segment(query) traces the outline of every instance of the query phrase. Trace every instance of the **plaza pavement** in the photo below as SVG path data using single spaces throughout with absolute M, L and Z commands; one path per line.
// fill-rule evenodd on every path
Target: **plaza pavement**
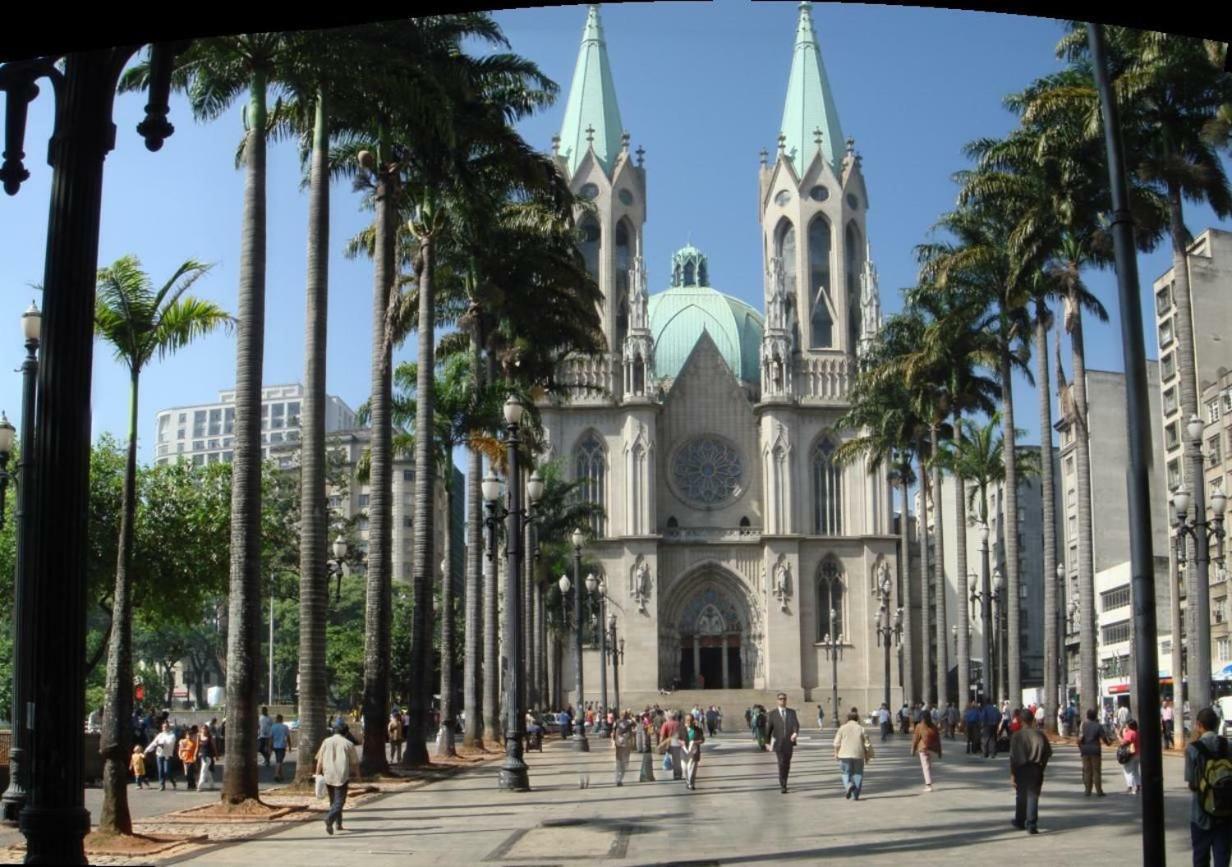
M 1017 854 L 1037 864 L 1141 864 L 1139 799 L 1125 794 L 1120 769 L 1109 750 L 1104 761 L 1105 798 L 1084 797 L 1076 747 L 1058 746 L 1048 770 L 1041 801 L 1040 834 L 1031 836 L 1010 827 L 1013 806 L 1006 755 L 990 760 L 963 755 L 963 740 L 944 741 L 944 759 L 935 765 L 935 792 L 924 793 L 918 759 L 909 755 L 909 738 L 899 735 L 884 744 L 871 732 L 877 756 L 868 766 L 861 801 L 844 800 L 832 751 L 832 728 L 820 737 L 815 729 L 802 733 L 793 764 L 788 795 L 779 793 L 773 753 L 758 753 L 745 734 L 718 735 L 705 745 L 694 793 L 662 771 L 656 756 L 656 782 L 637 783 L 641 757 L 635 753 L 623 788 L 612 785 L 610 742 L 592 737 L 592 752 L 579 755 L 556 739 L 528 757 L 533 791 L 515 795 L 497 789 L 498 760 L 415 791 L 382 796 L 345 815 L 346 830 L 327 837 L 320 821 L 298 824 L 263 838 L 214 848 L 170 863 L 212 865 L 361 863 L 375 865 L 522 864 L 548 865 L 607 859 L 625 864 L 673 864 L 819 863 L 835 859 L 862 864 L 940 864 L 1001 863 Z M 1175 864 L 1189 863 L 1188 800 L 1179 758 L 1165 758 L 1168 859 Z M 582 774 L 589 774 L 589 789 L 578 788 Z

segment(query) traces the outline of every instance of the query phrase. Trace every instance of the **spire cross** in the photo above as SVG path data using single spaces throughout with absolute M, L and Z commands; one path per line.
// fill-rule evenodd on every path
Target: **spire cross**
M 786 136 L 784 132 L 780 132 L 778 139 L 778 150 L 781 152 L 785 151 L 786 145 Z
M 635 152 L 637 156 L 637 164 L 640 168 L 643 164 L 645 152 L 643 147 L 639 145 L 639 147 Z
M 553 135 L 551 141 L 552 151 L 554 155 L 558 153 L 561 140 L 560 135 Z
M 854 154 L 854 138 L 849 137 L 846 141 L 846 152 L 849 156 Z
M 820 151 L 823 136 L 820 127 L 815 127 L 814 132 L 814 140 L 817 147 Z
M 627 153 L 629 149 L 630 139 L 630 134 L 626 131 L 622 133 L 621 139 L 621 143 L 622 151 Z
M 593 144 L 595 131 L 592 124 L 587 126 L 586 132 L 585 130 L 588 144 Z
M 764 147 L 759 151 L 760 159 L 760 163 L 763 168 L 767 165 L 768 157 L 768 152 Z

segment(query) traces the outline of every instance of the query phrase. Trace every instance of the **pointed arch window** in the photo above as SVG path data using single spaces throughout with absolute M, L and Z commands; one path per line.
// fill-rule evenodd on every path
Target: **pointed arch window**
M 842 641 L 845 635 L 844 622 L 845 588 L 839 563 L 832 557 L 827 557 L 820 565 L 816 584 L 817 642 L 827 641 L 833 634 L 835 641 Z
M 845 269 L 847 299 L 848 343 L 847 350 L 851 351 L 858 346 L 861 332 L 861 280 L 864 264 L 863 247 L 860 230 L 853 221 L 848 221 L 845 231 Z
M 834 461 L 835 442 L 829 437 L 823 437 L 814 448 L 811 462 L 814 523 L 814 533 L 820 535 L 842 535 L 842 468 Z
M 830 260 L 832 244 L 830 226 L 820 214 L 810 223 L 808 231 L 809 284 L 810 292 L 810 348 L 815 349 L 831 348 L 834 344 L 833 319 L 830 309 L 830 291 L 831 283 Z
M 587 271 L 598 280 L 601 236 L 601 229 L 598 221 L 592 214 L 586 214 L 579 223 L 579 230 L 580 240 L 579 247 L 584 259 Z
M 630 283 L 629 271 L 632 261 L 632 234 L 629 222 L 622 218 L 616 225 L 614 234 L 615 272 L 615 288 L 616 316 L 613 346 L 618 349 L 622 348 L 628 328 L 628 299 Z
M 575 452 L 575 478 L 580 484 L 578 491 L 582 501 L 594 504 L 602 510 L 606 508 L 605 492 L 606 488 L 606 451 L 602 440 L 593 432 L 589 432 L 579 443 Z M 605 514 L 597 513 L 591 517 L 591 530 L 594 537 L 600 538 L 605 535 Z

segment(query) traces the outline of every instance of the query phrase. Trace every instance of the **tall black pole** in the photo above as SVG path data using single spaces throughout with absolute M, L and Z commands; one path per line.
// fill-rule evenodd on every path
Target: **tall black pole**
M 30 695 L 29 618 L 29 603 L 32 577 L 28 562 L 24 555 L 28 530 L 27 514 L 32 505 L 35 441 L 34 426 L 38 338 L 26 341 L 27 356 L 22 366 L 23 386 L 19 473 L 14 517 L 16 542 L 15 563 L 12 667 L 13 671 L 12 706 L 12 737 L 9 762 L 10 781 L 2 799 L 3 818 L 15 823 L 28 798 L 29 768 L 26 753 L 27 734 L 25 707 Z
M 619 687 L 619 675 L 618 671 L 619 663 L 619 652 L 617 643 L 615 619 L 612 620 L 611 627 L 611 647 L 615 709 L 618 719 L 621 712 L 621 707 Z
M 830 618 L 830 630 L 832 673 L 832 696 L 833 718 L 836 729 L 839 725 L 838 672 L 837 662 L 838 658 L 838 636 L 836 630 L 836 610 L 832 607 L 829 612 Z M 830 585 L 832 594 L 835 585 L 833 579 Z
M 574 735 L 573 740 L 575 749 L 580 752 L 589 752 L 589 745 L 585 733 L 584 690 L 582 617 L 582 606 L 581 602 L 584 586 L 581 571 L 581 545 L 574 545 L 574 606 L 576 687 L 574 721 Z
M 981 652 L 983 656 L 983 687 L 986 700 L 996 700 L 997 669 L 993 656 L 993 645 L 996 638 L 995 625 L 992 618 L 991 593 L 989 570 L 989 545 L 987 524 L 980 526 L 981 543 L 980 610 L 982 624 L 981 635 Z
M 1145 351 L 1132 218 L 1128 206 L 1127 186 L 1117 106 L 1106 71 L 1103 25 L 1087 24 L 1088 37 L 1100 99 L 1107 152 L 1113 210 L 1112 222 L 1127 390 L 1128 463 L 1127 468 L 1127 500 L 1129 508 L 1134 657 L 1136 669 L 1142 793 L 1143 863 L 1165 865 L 1162 753 L 1157 648 L 1156 599 L 1149 496 L 1148 388 L 1146 380 Z M 1174 682 L 1180 683 L 1180 674 L 1174 671 Z M 1204 484 L 1200 474 L 1196 484 Z
M 518 464 L 518 424 L 509 423 L 505 442 L 508 458 L 507 487 L 505 612 L 506 642 L 508 654 L 505 703 L 506 717 L 505 759 L 500 770 L 499 787 L 511 791 L 529 791 L 528 769 L 523 759 L 525 729 L 523 660 L 524 654 L 521 625 L 521 567 L 522 521 L 521 488 Z
M 606 674 L 607 658 L 606 604 L 606 584 L 601 581 L 598 588 L 599 610 L 598 629 L 600 641 L 600 687 L 601 707 L 598 723 L 596 727 L 601 733 L 606 730 L 606 715 L 608 708 L 608 702 L 607 679 Z

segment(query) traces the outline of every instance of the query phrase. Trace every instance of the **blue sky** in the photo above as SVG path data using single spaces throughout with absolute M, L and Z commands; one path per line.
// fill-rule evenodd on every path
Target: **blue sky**
M 652 292 L 666 288 L 671 253 L 689 240 L 708 254 L 714 287 L 762 308 L 762 279 L 756 204 L 758 150 L 776 146 L 797 15 L 796 3 L 721 1 L 709 4 L 666 2 L 604 6 L 602 16 L 622 118 L 635 147 L 645 147 L 649 189 L 646 255 Z M 901 308 L 900 290 L 915 279 L 913 252 L 939 214 L 954 205 L 953 171 L 965 167 L 960 148 L 970 139 L 1009 132 L 1014 118 L 1000 105 L 1004 95 L 1059 67 L 1053 49 L 1063 30 L 1060 22 L 1001 14 L 869 5 L 817 4 L 813 16 L 844 131 L 855 138 L 869 190 L 869 231 L 887 313 Z M 129 94 L 116 101 L 117 146 L 106 161 L 100 264 L 134 252 L 157 281 L 190 256 L 216 264 L 196 290 L 234 312 L 243 178 L 233 159 L 242 129 L 238 107 L 211 125 L 194 122 L 180 97 L 171 106 L 176 132 L 157 155 L 147 152 L 133 129 L 142 118 L 145 96 Z M 302 380 L 307 214 L 296 147 L 288 141 L 270 146 L 265 381 L 269 384 Z M 26 285 L 42 281 L 51 176 L 43 157 L 50 132 L 51 98 L 47 87 L 31 107 L 25 150 L 32 176 L 17 197 L 0 196 L 0 337 L 0 370 L 14 371 L 23 357 L 18 320 L 34 293 Z M 371 264 L 344 259 L 342 246 L 369 221 L 347 182 L 334 188 L 331 239 L 328 390 L 355 406 L 366 398 L 370 376 Z M 558 130 L 586 13 L 584 6 L 504 11 L 495 14 L 516 51 L 534 61 L 562 87 L 557 105 L 521 126 L 529 142 L 546 150 Z M 148 368 L 141 381 L 140 458 L 151 460 L 154 411 L 168 406 L 209 401 L 234 382 L 234 338 L 219 334 Z M 129 400 L 126 374 L 103 345 L 95 345 L 92 434 L 125 434 Z M 1110 272 L 1088 274 L 1089 284 L 1114 314 L 1112 321 L 1087 327 L 1089 368 L 1122 369 L 1114 278 Z M 1023 380 L 1016 391 L 1019 425 L 1038 443 L 1037 397 Z M 1144 300 L 1150 301 L 1150 282 L 1170 267 L 1170 252 L 1165 247 L 1139 258 Z M 9 372 L 0 385 L 0 407 L 19 425 L 20 377 Z M 1188 206 L 1187 221 L 1194 234 L 1216 222 L 1208 209 Z M 1157 356 L 1149 305 L 1145 307 L 1148 354 Z M 397 352 L 398 359 L 415 357 L 412 340 Z

